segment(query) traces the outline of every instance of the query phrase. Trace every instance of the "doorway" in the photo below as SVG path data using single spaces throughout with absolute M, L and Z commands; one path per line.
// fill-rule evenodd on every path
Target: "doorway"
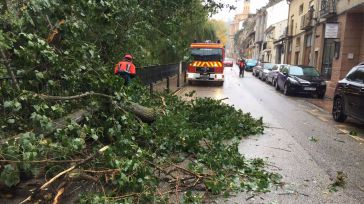
M 331 80 L 332 66 L 332 62 L 334 57 L 335 51 L 335 44 L 334 39 L 325 39 L 324 42 L 323 58 L 322 65 L 321 73 L 323 77 L 327 80 Z

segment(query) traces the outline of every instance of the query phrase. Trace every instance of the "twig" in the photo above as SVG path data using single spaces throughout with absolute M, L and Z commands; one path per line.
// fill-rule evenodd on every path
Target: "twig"
M 247 201 L 255 197 L 257 195 L 254 195 L 250 196 L 247 198 L 246 197 L 246 201 Z
M 76 160 L 41 160 L 27 161 L 11 160 L 0 160 L 0 163 L 27 163 L 25 162 L 30 163 L 67 163 L 78 162 L 82 161 L 82 159 L 78 159 Z
M 163 106 L 162 111 L 163 115 L 166 115 L 166 107 L 167 107 L 165 99 L 162 95 L 161 97 L 162 101 L 162 108 Z
M 203 176 L 196 174 L 196 173 L 184 168 L 174 164 L 172 164 L 173 166 L 181 170 L 193 175 L 198 178 L 201 178 Z
M 229 97 L 224 97 L 226 98 L 219 99 L 219 101 L 223 101 L 229 99 Z
M 279 167 L 268 163 L 265 165 L 277 168 L 279 170 L 283 170 Z
M 345 143 L 345 141 L 341 140 L 337 139 L 339 138 L 334 138 L 334 140 L 338 142 Z
M 10 61 L 8 61 L 5 66 L 7 70 L 9 76 L 11 76 L 12 82 L 13 87 L 18 91 L 20 90 L 20 88 L 17 80 L 14 73 L 11 69 L 10 65 Z M 3 59 L 7 59 L 6 55 L 3 50 L 0 50 L 1 54 Z
M 299 191 L 295 191 L 293 192 L 280 193 L 277 195 L 293 195 L 291 194 L 296 195 L 302 195 L 308 197 L 310 196 L 308 195 L 303 193 L 297 192 Z
M 355 185 L 363 192 L 364 192 L 364 188 L 361 186 L 357 184 Z
M 47 25 L 51 28 L 49 29 L 52 30 L 54 29 L 54 27 L 50 21 L 49 17 L 50 16 L 46 15 L 46 19 L 49 25 Z
M 33 191 L 33 193 L 27 198 L 18 204 L 23 204 L 29 201 L 31 201 L 32 198 L 41 191 L 43 190 L 59 178 L 64 175 L 70 172 L 76 168 L 77 167 L 87 162 L 100 154 L 101 154 L 109 148 L 109 146 L 104 146 L 104 147 L 98 150 L 99 151 L 89 156 L 85 159 L 67 169 L 58 174 L 51 179 L 40 187 Z
M 261 146 L 263 147 L 275 149 L 284 151 L 291 152 L 290 150 L 279 148 L 266 146 Z
M 53 204 L 58 204 L 60 200 L 60 198 L 64 192 L 64 188 L 63 187 L 59 190 L 58 191 L 55 197 L 54 196 Z
M 98 173 L 96 174 L 103 173 L 111 173 L 120 172 L 120 169 L 108 169 L 104 170 L 81 170 L 88 173 Z
M 107 197 L 107 199 L 118 200 L 119 200 L 130 197 L 139 196 L 139 193 L 130 193 L 132 194 L 128 194 L 121 196 L 111 197 Z
M 90 92 L 86 92 L 81 94 L 72 96 L 53 96 L 41 94 L 34 94 L 35 97 L 38 97 L 45 100 L 71 100 L 83 98 L 89 96 L 100 96 L 108 98 L 113 99 L 113 96 L 108 95 L 100 93 Z
M 166 174 L 167 175 L 171 176 L 173 179 L 178 179 L 176 177 L 171 174 L 171 172 L 168 172 L 152 162 L 147 160 L 144 161 L 150 164 L 160 171 Z
M 177 176 L 176 187 L 175 186 L 176 190 L 176 198 L 177 204 L 179 204 L 179 176 Z

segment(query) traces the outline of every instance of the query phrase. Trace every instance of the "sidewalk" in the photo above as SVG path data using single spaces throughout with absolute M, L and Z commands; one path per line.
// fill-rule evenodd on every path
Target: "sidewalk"
M 364 124 L 359 122 L 358 121 L 350 117 L 343 123 L 334 122 L 336 123 L 335 127 L 343 134 L 345 134 L 349 135 L 360 142 L 360 143 L 364 143 Z M 322 109 L 322 110 L 327 113 L 318 113 L 320 112 L 311 113 L 320 119 L 324 121 L 328 121 L 332 120 L 333 121 L 331 114 L 332 111 L 333 101 L 331 98 L 319 99 L 309 98 L 307 98 L 304 100 Z
M 331 113 L 333 104 L 333 100 L 330 98 L 318 99 L 310 98 L 305 99 L 310 103 L 315 105 L 324 110 L 330 113 Z

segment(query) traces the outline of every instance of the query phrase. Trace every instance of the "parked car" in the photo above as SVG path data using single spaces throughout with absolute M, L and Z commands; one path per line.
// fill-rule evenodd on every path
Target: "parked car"
M 252 71 L 252 75 L 258 77 L 259 76 L 259 72 L 260 72 L 262 68 L 262 64 L 258 62 L 256 66 L 253 67 Z
M 314 67 L 306 66 L 287 66 L 281 69 L 283 70 L 277 74 L 276 89 L 277 90 L 283 89 L 283 94 L 288 95 L 295 93 L 307 93 L 313 95 L 317 95 L 318 98 L 323 98 L 325 94 L 326 90 L 326 84 L 325 80 L 321 77 L 319 73 Z
M 257 66 L 258 62 L 258 60 L 254 59 L 248 59 L 247 58 L 246 63 L 245 71 L 253 71 L 253 67 Z
M 279 72 L 281 72 L 281 69 L 286 66 L 289 66 L 286 64 L 276 64 L 272 67 L 272 71 L 268 73 L 267 80 L 266 80 L 267 82 L 272 84 L 274 87 L 275 85 L 278 73 Z
M 224 66 L 227 67 L 233 67 L 233 59 L 227 58 L 225 58 L 224 61 Z
M 332 111 L 332 115 L 335 121 L 342 122 L 346 120 L 347 116 L 357 119 L 362 122 L 364 122 L 364 63 L 363 65 L 359 65 L 352 68 L 349 72 L 344 79 L 341 80 L 337 83 L 335 91 Z
M 258 76 L 261 80 L 266 81 L 267 77 L 269 73 L 270 72 L 271 72 L 274 65 L 275 64 L 269 63 L 263 63 L 262 66 L 262 68 L 259 73 L 259 76 Z
M 266 63 L 270 63 L 268 62 L 258 62 L 258 64 L 254 67 L 252 72 L 253 72 L 252 74 L 257 77 L 260 78 L 261 78 L 261 74 L 260 74 L 263 70 L 264 64 Z

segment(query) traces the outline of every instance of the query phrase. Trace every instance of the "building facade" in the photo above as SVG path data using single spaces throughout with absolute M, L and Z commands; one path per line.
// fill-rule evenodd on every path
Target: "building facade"
M 243 11 L 244 12 L 236 14 L 233 21 L 230 25 L 229 30 L 229 37 L 230 45 L 228 49 L 228 53 L 230 54 L 230 57 L 237 58 L 238 52 L 239 51 L 234 48 L 236 47 L 234 43 L 235 37 L 235 36 L 239 30 L 243 29 L 243 26 L 246 19 L 248 19 L 250 11 L 250 0 L 244 0 Z
M 364 60 L 364 1 L 362 0 L 289 0 L 288 31 L 286 41 L 285 62 L 289 64 L 298 65 L 308 65 L 316 67 L 327 81 L 327 90 L 326 95 L 332 98 L 337 81 L 345 76 L 351 68 Z

